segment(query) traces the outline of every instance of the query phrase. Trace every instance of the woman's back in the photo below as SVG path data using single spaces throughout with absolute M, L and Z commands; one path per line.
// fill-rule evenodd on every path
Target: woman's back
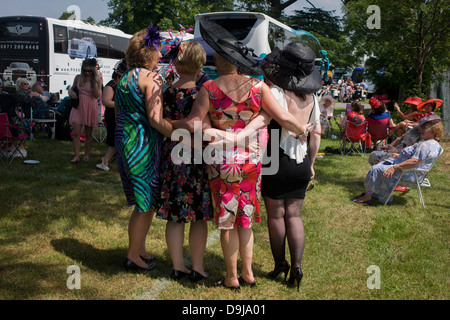
M 261 85 L 263 81 L 240 76 L 233 76 L 231 77 L 223 77 L 205 82 L 204 87 L 208 91 L 210 98 L 210 108 L 209 113 L 213 127 L 225 130 L 231 128 L 235 130 L 242 129 L 252 120 L 258 115 L 261 109 Z M 233 78 L 228 83 L 227 78 Z
M 139 77 L 141 68 L 136 68 L 127 71 L 121 79 L 117 88 L 115 96 L 115 100 L 120 112 L 131 113 L 138 113 L 144 116 L 146 116 L 145 100 L 144 96 L 139 87 Z

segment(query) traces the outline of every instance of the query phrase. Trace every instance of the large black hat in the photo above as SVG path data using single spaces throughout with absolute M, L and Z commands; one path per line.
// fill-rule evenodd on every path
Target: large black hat
M 258 63 L 252 56 L 251 53 L 253 50 L 247 47 L 241 42 L 238 41 L 234 36 L 221 26 L 209 20 L 204 20 L 200 22 L 200 30 L 202 37 L 208 45 L 222 57 L 234 65 L 238 67 L 239 72 L 246 74 L 255 76 L 262 75 L 263 72 Z
M 276 85 L 283 89 L 302 94 L 313 93 L 319 90 L 322 85 L 322 81 L 320 72 L 315 65 L 315 60 L 316 56 L 313 50 L 307 46 L 301 43 L 291 42 L 282 50 L 276 49 L 264 58 L 262 67 L 267 78 Z

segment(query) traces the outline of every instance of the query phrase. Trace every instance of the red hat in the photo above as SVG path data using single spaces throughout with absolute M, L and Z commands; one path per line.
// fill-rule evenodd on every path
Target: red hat
M 441 99 L 430 99 L 421 103 L 417 106 L 417 110 L 422 111 L 424 111 L 426 105 L 431 103 L 435 105 L 435 109 L 441 106 L 443 102 Z
M 381 104 L 379 100 L 373 97 L 369 100 L 369 102 L 370 106 L 375 109 L 376 107 L 377 109 L 380 105 Z
M 422 103 L 422 99 L 418 97 L 411 97 L 407 98 L 404 102 L 404 103 L 413 105 L 417 106 L 418 105 L 421 103 Z

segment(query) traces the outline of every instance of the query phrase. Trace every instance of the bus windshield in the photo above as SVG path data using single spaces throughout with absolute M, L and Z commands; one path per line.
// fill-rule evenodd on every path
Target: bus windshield
M 235 18 L 231 19 L 227 18 L 210 18 L 210 20 L 220 25 L 234 36 L 237 40 L 241 41 L 245 39 L 254 26 L 258 18 Z
M 14 87 L 17 79 L 21 77 L 27 78 L 30 83 L 35 83 L 40 70 L 45 69 L 46 61 L 44 53 L 45 51 L 45 43 L 46 39 L 44 30 L 46 26 L 44 22 L 12 19 L 8 20 L 3 19 L 0 23 L 0 72 L 5 90 L 8 90 Z

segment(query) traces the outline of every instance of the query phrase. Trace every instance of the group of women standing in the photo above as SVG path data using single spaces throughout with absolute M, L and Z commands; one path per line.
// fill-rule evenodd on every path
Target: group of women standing
M 194 282 L 208 277 L 203 264 L 207 235 L 207 221 L 214 219 L 221 232 L 221 242 L 225 264 L 226 274 L 217 284 L 232 289 L 239 289 L 241 285 L 255 286 L 255 280 L 252 269 L 253 247 L 252 223 L 261 221 L 261 190 L 267 207 L 270 238 L 275 267 L 268 275 L 274 279 L 279 273 L 290 274 L 290 283 L 299 285 L 302 278 L 301 261 L 304 244 L 304 232 L 301 217 L 301 209 L 307 185 L 314 174 L 314 161 L 320 142 L 319 106 L 312 93 L 321 87 L 320 73 L 314 66 L 315 53 L 303 44 L 293 43 L 281 51 L 277 50 L 265 58 L 261 68 L 251 56 L 248 49 L 224 29 L 211 21 L 203 21 L 200 26 L 202 37 L 214 50 L 215 63 L 220 75 L 218 79 L 206 81 L 200 88 L 196 82 L 197 76 L 206 60 L 206 55 L 201 45 L 195 42 L 183 42 L 179 46 L 174 66 L 179 76 L 178 81 L 164 91 L 161 77 L 153 72 L 160 58 L 161 36 L 154 25 L 133 35 L 126 53 L 126 58 L 129 68 L 121 78 L 116 91 L 115 102 L 118 108 L 115 142 L 118 166 L 128 204 L 135 207 L 129 223 L 129 248 L 124 265 L 127 269 L 150 270 L 155 267 L 152 256 L 146 251 L 145 240 L 154 215 L 166 221 L 166 241 L 173 265 L 170 277 L 177 279 L 187 276 Z M 188 156 L 185 148 L 176 148 L 180 142 L 170 140 L 175 129 L 184 129 L 193 134 L 200 122 L 202 132 L 212 140 L 214 164 L 199 163 L 194 158 L 195 150 Z M 275 175 L 261 176 L 263 168 L 261 157 L 268 143 L 267 126 L 270 122 L 269 129 L 281 129 L 279 141 L 275 141 L 279 156 L 273 160 L 279 167 Z M 192 271 L 184 265 L 183 252 L 184 229 L 185 223 L 190 223 L 189 241 L 192 257 Z M 285 244 L 287 238 L 290 250 L 292 269 L 285 258 Z M 263 74 L 271 81 L 271 86 L 253 77 Z M 239 276 L 237 260 L 240 253 L 242 264 L 242 270 Z M 245 144 L 246 138 L 256 136 L 258 141 Z M 305 140 L 310 131 L 309 150 Z M 180 165 L 174 158 L 186 159 Z

